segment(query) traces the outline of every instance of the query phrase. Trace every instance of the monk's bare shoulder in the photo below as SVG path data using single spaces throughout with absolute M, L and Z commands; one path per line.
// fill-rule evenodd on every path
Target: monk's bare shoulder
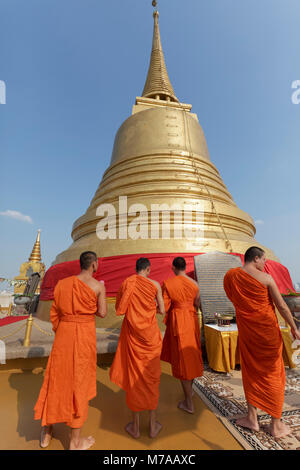
M 104 282 L 100 282 L 93 278 L 90 281 L 90 286 L 96 293 L 98 295 L 102 293 L 104 294 L 105 292 L 105 287 Z
M 273 278 L 270 274 L 265 273 L 261 273 L 264 277 L 264 278 L 266 285 L 270 286 L 272 284 L 275 282 Z
M 192 282 L 199 290 L 199 285 L 198 284 L 195 280 L 188 276 L 188 278 L 191 282 L 192 280 Z
M 159 283 L 159 282 L 156 281 L 152 279 L 148 278 L 147 279 L 153 283 L 157 288 L 159 291 L 161 288 L 161 287 Z
M 260 281 L 262 283 L 267 286 L 271 284 L 273 280 L 272 276 L 269 275 L 269 274 L 259 271 L 260 272 L 256 273 L 256 279 Z
M 96 285 L 99 290 L 99 293 L 105 293 L 105 285 L 103 281 L 99 281 L 95 280 L 95 284 L 96 282 L 95 287 Z
M 259 273 L 264 277 L 264 279 L 269 281 L 273 280 L 273 278 L 270 274 L 263 272 Z
M 271 285 L 274 281 L 272 277 L 272 276 L 267 273 L 254 269 L 256 270 L 249 270 L 251 271 L 244 270 L 249 274 L 257 280 L 263 284 L 267 287 Z

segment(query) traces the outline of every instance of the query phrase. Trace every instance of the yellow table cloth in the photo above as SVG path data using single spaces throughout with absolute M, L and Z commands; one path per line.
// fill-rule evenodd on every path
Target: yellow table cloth
M 206 324 L 204 327 L 205 342 L 207 355 L 210 368 L 219 372 L 229 372 L 234 369 L 237 364 L 240 364 L 240 359 L 238 343 L 238 334 L 237 325 L 233 324 L 228 327 L 219 327 L 214 324 Z M 291 347 L 292 341 L 289 328 L 280 326 L 283 340 L 283 357 L 285 364 L 291 368 L 296 367 L 291 358 L 293 351 Z

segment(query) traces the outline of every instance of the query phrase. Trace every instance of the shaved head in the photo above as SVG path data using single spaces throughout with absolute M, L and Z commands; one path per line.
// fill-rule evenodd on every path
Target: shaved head
M 266 253 L 260 248 L 255 246 L 251 246 L 253 247 L 248 248 L 244 256 L 244 262 L 247 263 L 254 261 L 256 257 L 260 258 Z
M 138 273 L 146 269 L 151 265 L 150 261 L 146 258 L 139 258 L 136 262 L 136 272 Z
M 173 261 L 173 263 L 172 263 L 174 267 L 175 268 L 180 271 L 184 271 L 186 268 L 186 262 L 184 258 L 182 257 L 176 257 Z
M 94 252 L 90 251 L 86 251 L 86 252 L 81 253 L 80 258 L 80 264 L 81 270 L 85 270 L 89 269 L 89 268 L 93 262 L 97 262 L 98 260 L 97 254 Z

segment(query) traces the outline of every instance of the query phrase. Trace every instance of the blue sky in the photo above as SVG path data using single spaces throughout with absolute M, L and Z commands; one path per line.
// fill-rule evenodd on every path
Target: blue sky
M 19 266 L 29 257 L 37 232 L 40 227 L 43 260 L 48 268 L 56 255 L 71 244 L 72 223 L 85 212 L 109 163 L 115 135 L 122 122 L 129 116 L 136 97 L 142 93 L 148 68 L 152 41 L 153 20 L 150 0 L 27 0 L 0 0 L 0 79 L 6 83 L 6 104 L 0 104 L 0 153 L 1 161 L 0 212 L 17 211 L 31 218 L 33 222 L 0 215 L 0 276 L 12 277 L 18 274 Z M 191 103 L 204 130 L 211 158 L 239 207 L 251 215 L 257 222 L 257 240 L 275 251 L 282 263 L 288 267 L 294 282 L 300 282 L 300 206 L 299 185 L 300 163 L 300 106 L 292 103 L 292 82 L 300 79 L 300 0 L 219 0 L 199 1 L 159 0 L 160 28 L 168 72 L 175 92 L 181 102 Z

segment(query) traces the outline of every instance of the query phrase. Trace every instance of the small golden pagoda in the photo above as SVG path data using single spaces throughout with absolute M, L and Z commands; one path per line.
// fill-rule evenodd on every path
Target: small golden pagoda
M 45 266 L 41 261 L 40 238 L 40 230 L 38 230 L 37 237 L 30 255 L 28 261 L 21 264 L 20 269 L 20 274 L 13 279 L 16 281 L 27 281 L 28 279 L 33 273 L 38 272 L 41 277 L 41 281 L 44 276 L 45 272 Z M 15 294 L 22 294 L 25 288 L 25 284 L 19 286 L 15 284 L 14 291 Z M 36 291 L 36 295 L 40 293 L 40 284 Z

